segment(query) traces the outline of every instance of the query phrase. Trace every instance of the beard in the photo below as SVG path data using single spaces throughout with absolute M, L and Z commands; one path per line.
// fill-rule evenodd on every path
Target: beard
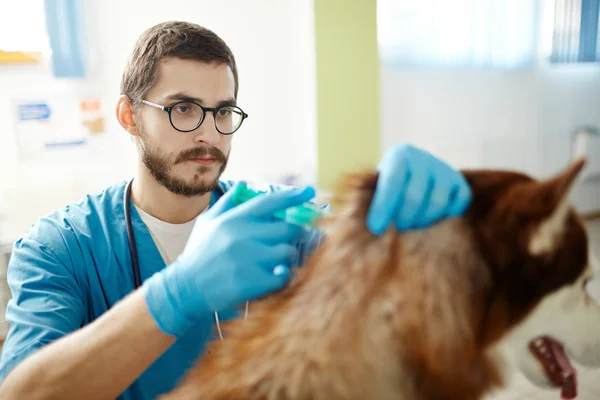
M 141 159 L 144 164 L 153 177 L 169 191 L 175 194 L 189 197 L 202 195 L 215 190 L 218 186 L 219 179 L 227 165 L 230 151 L 225 155 L 222 151 L 215 147 L 209 146 L 197 147 L 182 151 L 179 155 L 167 154 L 162 154 L 158 145 L 152 143 L 149 137 L 140 131 L 139 140 L 139 148 L 141 152 Z M 201 165 L 197 167 L 196 173 L 191 180 L 182 179 L 172 175 L 171 170 L 172 166 L 194 159 L 208 155 L 214 158 L 217 162 L 221 164 L 215 177 L 208 178 L 206 175 L 212 172 L 213 168 Z

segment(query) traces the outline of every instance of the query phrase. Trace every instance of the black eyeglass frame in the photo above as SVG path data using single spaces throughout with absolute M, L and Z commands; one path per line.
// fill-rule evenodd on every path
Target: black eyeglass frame
M 170 123 L 175 130 L 185 133 L 192 132 L 202 125 L 205 119 L 207 112 L 212 112 L 214 117 L 218 111 L 225 108 L 234 108 L 240 111 L 242 118 L 238 126 L 234 131 L 227 133 L 222 132 L 217 125 L 217 117 L 214 118 L 215 129 L 222 135 L 230 135 L 237 132 L 248 115 L 239 106 L 225 105 L 213 108 L 209 107 L 205 107 L 193 101 L 184 100 L 176 102 L 170 106 L 163 106 L 146 100 L 142 100 L 142 103 L 152 107 L 166 112 L 169 116 Z M 183 104 L 193 104 L 198 106 L 203 112 L 202 117 L 197 125 L 193 129 L 187 130 L 182 130 L 176 127 L 173 122 L 171 113 L 172 109 L 178 105 Z

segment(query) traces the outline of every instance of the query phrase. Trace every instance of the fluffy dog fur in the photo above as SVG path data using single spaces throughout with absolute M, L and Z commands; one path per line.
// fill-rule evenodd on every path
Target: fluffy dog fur
M 370 399 L 393 400 L 477 400 L 494 388 L 501 387 L 514 368 L 528 366 L 530 380 L 557 386 L 526 347 L 540 335 L 548 334 L 571 317 L 593 323 L 595 335 L 573 332 L 558 338 L 566 348 L 600 355 L 600 307 L 584 293 L 583 284 L 591 275 L 588 259 L 588 240 L 582 223 L 567 202 L 568 193 L 585 162 L 579 161 L 552 179 L 539 182 L 519 173 L 507 171 L 463 171 L 473 191 L 473 202 L 464 217 L 447 219 L 428 228 L 399 234 L 393 228 L 376 238 L 364 225 L 377 180 L 376 172 L 355 173 L 346 177 L 335 202 L 338 213 L 320 223 L 328 236 L 287 289 L 252 304 L 248 321 L 232 321 L 224 326 L 225 341 L 211 343 L 209 351 L 164 400 L 185 399 L 220 400 L 337 400 Z M 572 303 L 568 310 L 563 307 L 568 300 Z

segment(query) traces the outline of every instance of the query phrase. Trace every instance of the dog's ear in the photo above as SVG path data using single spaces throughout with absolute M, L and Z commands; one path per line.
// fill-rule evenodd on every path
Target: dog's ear
M 584 158 L 572 163 L 559 174 L 551 179 L 535 183 L 528 199 L 529 203 L 527 207 L 532 213 L 534 221 L 528 240 L 528 252 L 534 256 L 539 256 L 553 252 L 560 240 L 561 235 L 565 231 L 570 209 L 570 194 L 586 162 Z

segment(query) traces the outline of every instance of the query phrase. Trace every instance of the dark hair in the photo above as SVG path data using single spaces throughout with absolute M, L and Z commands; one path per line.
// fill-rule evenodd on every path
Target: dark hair
M 134 106 L 138 106 L 155 83 L 157 79 L 158 63 L 161 58 L 169 56 L 200 61 L 221 63 L 229 65 L 233 73 L 235 84 L 235 94 L 237 98 L 238 88 L 238 74 L 234 56 L 230 49 L 224 41 L 212 31 L 196 24 L 179 21 L 171 21 L 158 24 L 146 30 L 138 39 L 123 72 L 120 89 L 122 94 L 127 95 L 132 101 Z

